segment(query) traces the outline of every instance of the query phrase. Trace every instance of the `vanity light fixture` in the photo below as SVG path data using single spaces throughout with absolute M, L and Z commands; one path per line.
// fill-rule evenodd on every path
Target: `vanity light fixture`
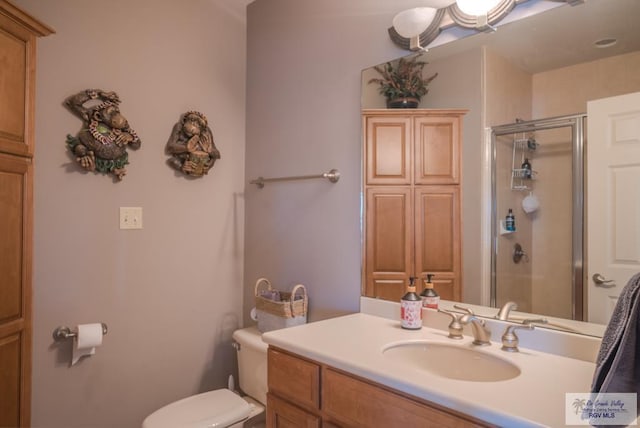
M 389 34 L 393 42 L 405 49 L 415 51 L 424 49 L 423 47 L 432 42 L 440 33 L 440 24 L 445 14 L 446 8 L 419 7 L 402 11 L 393 18 L 393 26 L 388 29 Z
M 496 7 L 502 0 L 456 0 L 456 5 L 460 10 L 468 15 L 477 16 L 487 15 L 489 11 Z
M 495 31 L 494 25 L 507 16 L 517 5 L 529 0 L 453 0 L 449 2 L 443 0 L 442 4 L 451 3 L 447 6 L 439 8 L 427 7 L 422 7 L 405 10 L 397 14 L 393 20 L 393 26 L 388 29 L 391 40 L 403 49 L 415 51 L 425 49 L 443 30 L 454 26 L 481 31 Z M 565 2 L 573 6 L 582 4 L 585 0 L 553 0 L 557 2 Z
M 495 31 L 493 25 L 501 20 L 509 14 L 518 3 L 522 3 L 524 1 L 508 0 L 456 0 L 456 3 L 449 6 L 449 13 L 453 21 L 458 25 L 464 28 L 475 29 L 479 31 Z
M 399 35 L 410 40 L 410 50 L 418 50 L 421 48 L 420 41 L 420 35 L 427 30 L 436 17 L 436 13 L 438 9 L 430 7 L 419 7 L 402 11 L 393 18 L 393 28 L 397 33 Z

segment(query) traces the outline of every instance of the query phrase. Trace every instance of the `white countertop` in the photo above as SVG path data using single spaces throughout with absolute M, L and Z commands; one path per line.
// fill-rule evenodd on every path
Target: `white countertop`
M 330 366 L 334 367 L 496 425 L 512 427 L 565 426 L 565 393 L 586 393 L 590 391 L 590 386 L 595 367 L 594 363 L 541 352 L 520 347 L 518 354 L 501 351 L 501 342 L 476 349 L 510 361 L 520 368 L 521 374 L 513 379 L 496 382 L 473 382 L 448 379 L 417 368 L 401 364 L 384 355 L 382 350 L 388 343 L 411 340 L 425 340 L 471 347 L 472 337 L 468 336 L 459 341 L 448 339 L 446 331 L 425 327 L 416 331 L 402 329 L 398 321 L 361 313 L 359 313 L 265 333 L 262 340 L 267 343 Z

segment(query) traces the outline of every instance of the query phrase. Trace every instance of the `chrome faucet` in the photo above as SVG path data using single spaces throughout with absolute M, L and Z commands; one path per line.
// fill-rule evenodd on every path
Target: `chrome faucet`
M 485 346 L 490 345 L 491 334 L 490 330 L 486 326 L 484 321 L 471 314 L 464 314 L 460 319 L 460 323 L 465 324 L 471 324 L 474 341 L 472 342 L 474 345 Z
M 496 319 L 505 321 L 508 320 L 510 311 L 514 310 L 518 307 L 516 303 L 512 301 L 508 301 L 501 307 L 498 313 L 495 317 Z

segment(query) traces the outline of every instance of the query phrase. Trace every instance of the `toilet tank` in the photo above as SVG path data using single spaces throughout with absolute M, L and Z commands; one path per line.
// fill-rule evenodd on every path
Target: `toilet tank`
M 262 334 L 256 326 L 237 330 L 233 334 L 233 339 L 240 345 L 237 349 L 237 353 L 240 389 L 246 394 L 263 404 L 266 404 L 267 382 L 267 351 L 268 345 L 262 341 Z

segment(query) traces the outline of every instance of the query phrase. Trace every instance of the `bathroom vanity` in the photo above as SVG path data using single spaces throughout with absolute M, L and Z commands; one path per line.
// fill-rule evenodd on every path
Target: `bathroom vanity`
M 323 427 L 451 426 L 456 427 L 479 426 L 557 427 L 565 425 L 566 393 L 588 392 L 595 367 L 594 362 L 523 348 L 514 353 L 502 351 L 499 337 L 488 346 L 478 347 L 471 344 L 474 338 L 465 335 L 462 340 L 448 339 L 446 330 L 428 327 L 415 331 L 401 330 L 399 321 L 363 313 L 358 313 L 263 334 L 263 341 L 269 344 L 267 421 L 269 427 L 290 426 Z M 430 311 L 425 315 L 446 320 L 446 316 Z M 517 333 L 522 336 L 540 333 L 527 331 Z
M 454 427 L 484 427 L 493 426 L 470 417 L 417 398 L 369 380 L 318 362 L 275 348 L 270 348 L 268 357 L 269 391 L 267 402 L 269 427 L 293 426 L 310 427 L 354 426 L 372 427 L 379 426 L 387 427 L 401 425 L 411 427 L 439 426 Z

